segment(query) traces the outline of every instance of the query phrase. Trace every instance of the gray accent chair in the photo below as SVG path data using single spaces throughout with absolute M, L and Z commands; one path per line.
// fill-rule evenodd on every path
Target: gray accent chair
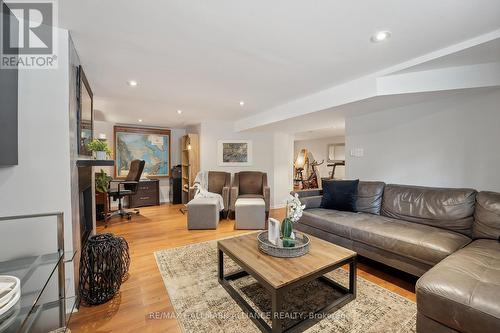
M 221 195 L 223 199 L 224 205 L 224 210 L 221 212 L 222 218 L 227 218 L 230 204 L 229 198 L 230 192 L 231 174 L 227 172 L 217 171 L 208 171 L 208 191 L 213 193 L 217 193 Z M 190 187 L 189 192 L 189 198 L 193 199 L 196 191 L 194 187 Z
M 237 198 L 262 198 L 265 203 L 266 220 L 268 218 L 270 205 L 270 188 L 267 181 L 267 173 L 255 171 L 243 171 L 241 172 L 235 173 L 232 187 L 231 188 L 229 209 L 231 218 L 234 218 L 235 212 L 235 206 Z

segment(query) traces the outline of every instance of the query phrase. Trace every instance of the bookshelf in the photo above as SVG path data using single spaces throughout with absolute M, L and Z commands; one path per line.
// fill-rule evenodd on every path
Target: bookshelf
M 191 199 L 189 196 L 189 187 L 193 186 L 194 180 L 196 176 L 200 169 L 199 152 L 199 139 L 198 134 L 187 134 L 182 137 L 181 144 L 181 157 L 182 179 L 182 202 L 187 203 Z

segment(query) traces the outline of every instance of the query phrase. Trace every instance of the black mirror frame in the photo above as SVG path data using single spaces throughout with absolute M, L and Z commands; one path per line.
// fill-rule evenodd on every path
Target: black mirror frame
M 77 69 L 77 129 L 78 151 L 78 155 L 92 156 L 92 153 L 86 147 L 82 147 L 81 136 L 82 130 L 81 126 L 82 118 L 82 102 L 81 89 L 83 85 L 87 91 L 91 99 L 91 137 L 93 137 L 94 125 L 93 95 L 93 94 L 83 69 L 81 65 Z

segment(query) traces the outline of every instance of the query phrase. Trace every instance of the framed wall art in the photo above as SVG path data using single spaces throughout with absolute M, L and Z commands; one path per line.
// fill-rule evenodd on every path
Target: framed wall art
M 132 160 L 137 159 L 145 160 L 145 164 L 143 176 L 150 177 L 169 177 L 171 165 L 171 134 L 170 130 L 162 129 L 121 126 L 114 126 L 115 145 L 114 149 L 115 159 L 115 177 L 119 178 L 126 177 L 129 171 L 129 167 Z
M 218 166 L 252 166 L 252 141 L 248 140 L 219 140 L 218 143 Z
M 327 148 L 328 152 L 327 158 L 328 162 L 328 163 L 332 163 L 341 161 L 345 161 L 345 144 L 343 143 L 341 144 L 329 144 Z

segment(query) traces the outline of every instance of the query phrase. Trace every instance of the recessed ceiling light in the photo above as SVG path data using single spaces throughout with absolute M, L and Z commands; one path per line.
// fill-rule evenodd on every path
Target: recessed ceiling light
M 133 80 L 129 80 L 131 81 L 127 81 L 127 85 L 134 87 L 138 85 L 138 82 Z
M 240 106 L 244 106 L 245 102 L 243 101 L 241 101 L 239 102 Z
M 376 32 L 373 36 L 372 34 L 371 41 L 375 43 L 376 43 L 384 41 L 390 38 L 391 36 L 391 32 L 389 31 L 378 31 L 380 32 Z
M 143 120 L 142 119 L 138 119 L 138 122 L 142 122 Z
M 179 115 L 182 114 L 182 110 L 177 110 L 177 112 Z

